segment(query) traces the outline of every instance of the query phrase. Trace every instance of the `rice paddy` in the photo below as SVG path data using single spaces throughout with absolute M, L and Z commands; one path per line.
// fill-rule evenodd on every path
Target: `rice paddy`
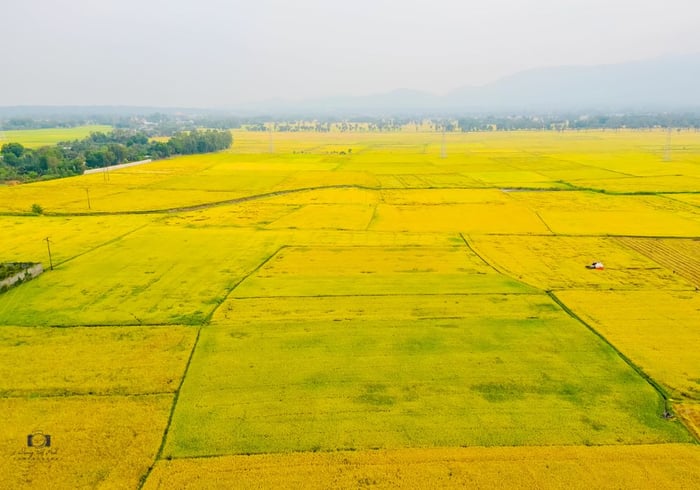
M 1 135 L 0 145 L 9 142 L 17 142 L 28 148 L 37 148 L 43 146 L 50 146 L 62 142 L 71 141 L 84 138 L 88 136 L 93 132 L 107 132 L 112 130 L 112 126 L 98 125 L 88 125 L 69 128 L 55 128 L 20 130 L 10 130 L 2 131 Z
M 446 157 L 442 159 L 439 133 L 290 133 L 268 134 L 238 131 L 228 152 L 171 159 L 112 172 L 0 188 L 0 261 L 42 261 L 46 273 L 0 295 L 0 404 L 8 419 L 0 433 L 0 470 L 12 487 L 36 485 L 50 475 L 57 487 L 210 487 L 214 485 L 341 487 L 492 486 L 519 480 L 525 488 L 647 485 L 690 489 L 700 477 L 697 438 L 699 393 L 698 266 L 700 262 L 700 132 L 674 133 L 672 159 L 665 158 L 666 132 L 550 132 L 446 134 Z M 44 215 L 30 215 L 34 203 L 44 207 Z M 604 262 L 603 270 L 586 269 L 594 260 Z

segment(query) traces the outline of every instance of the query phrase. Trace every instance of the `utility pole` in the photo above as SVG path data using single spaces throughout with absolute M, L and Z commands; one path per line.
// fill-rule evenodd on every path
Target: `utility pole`
M 447 157 L 446 146 L 446 142 L 445 125 L 443 125 L 442 130 L 441 154 L 441 158 L 444 159 Z
M 45 240 L 47 244 L 48 253 L 49 257 L 50 265 L 50 269 L 53 270 L 52 256 L 51 255 L 50 242 L 49 237 L 46 237 Z
M 672 130 L 670 125 L 669 124 L 667 131 L 667 135 L 665 148 L 664 155 L 664 161 L 666 162 L 670 162 L 671 160 L 671 138 Z
M 85 188 L 87 196 L 87 199 L 88 209 L 91 209 L 91 206 L 89 192 L 89 188 Z
M 274 153 L 274 143 L 273 139 L 274 123 L 270 126 L 269 135 L 269 153 L 272 154 Z

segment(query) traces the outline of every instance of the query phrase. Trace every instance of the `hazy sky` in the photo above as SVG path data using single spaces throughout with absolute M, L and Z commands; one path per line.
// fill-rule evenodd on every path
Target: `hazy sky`
M 237 104 L 276 97 L 291 99 L 324 97 L 330 95 L 363 95 L 403 88 L 424 90 L 439 94 L 466 85 L 479 85 L 527 68 L 556 65 L 612 63 L 654 57 L 666 54 L 700 52 L 700 2 L 694 0 L 287 0 L 12 0 L 3 3 L 0 33 L 0 105 L 89 105 L 94 104 L 207 107 L 231 107 Z

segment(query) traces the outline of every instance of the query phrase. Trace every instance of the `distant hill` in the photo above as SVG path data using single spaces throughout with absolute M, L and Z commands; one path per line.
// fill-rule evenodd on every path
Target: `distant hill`
M 486 112 L 588 111 L 671 111 L 700 110 L 700 91 L 697 86 L 700 76 L 700 54 L 668 57 L 627 63 L 595 66 L 570 66 L 538 68 L 520 72 L 483 86 L 459 88 L 444 96 L 438 96 L 425 92 L 403 89 L 382 94 L 354 97 L 336 97 L 294 102 L 275 100 L 242 106 L 238 109 L 245 112 L 273 114 L 364 115 L 402 115 L 428 113 L 443 113 L 452 114 Z
M 489 110 L 677 110 L 700 108 L 700 92 L 697 85 L 700 78 L 700 59 L 700 55 L 669 57 L 612 65 L 556 67 L 534 69 L 518 73 L 482 87 L 457 89 L 446 97 L 449 105 L 458 109 Z
M 609 65 L 544 67 L 520 72 L 485 85 L 459 88 L 443 96 L 404 88 L 385 93 L 363 96 L 339 96 L 297 101 L 290 101 L 277 98 L 225 108 L 204 109 L 110 106 L 46 106 L 0 107 L 0 118 L 98 114 L 117 116 L 148 113 L 217 115 L 264 116 L 293 118 L 324 117 L 380 117 L 459 115 L 491 113 L 642 112 L 700 112 L 700 58 L 700 54 L 669 56 L 646 60 Z

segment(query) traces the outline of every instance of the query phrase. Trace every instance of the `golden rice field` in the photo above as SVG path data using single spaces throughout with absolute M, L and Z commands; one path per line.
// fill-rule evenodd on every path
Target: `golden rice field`
M 155 223 L 108 242 L 60 265 L 40 279 L 4 293 L 0 306 L 0 322 L 4 324 L 62 326 L 85 325 L 130 325 L 201 324 L 245 273 L 277 248 L 275 236 L 212 229 L 194 230 Z M 57 239 L 52 246 L 54 250 L 61 247 Z
M 653 243 L 678 242 L 682 240 L 565 236 L 494 236 L 480 235 L 471 237 L 475 249 L 489 262 L 506 274 L 545 290 L 582 289 L 588 291 L 613 290 L 694 290 L 696 285 L 678 271 L 664 266 L 650 257 L 626 246 L 628 242 Z M 595 260 L 603 261 L 605 267 L 603 271 L 584 269 Z M 689 264 L 692 259 L 690 255 L 683 259 Z
M 137 396 L 86 396 L 1 398 L 0 403 L 4 421 L 0 430 L 0 470 L 5 488 L 94 488 L 100 486 L 110 488 L 136 488 L 141 478 L 154 461 L 173 401 L 172 393 Z M 51 436 L 49 447 L 28 447 L 27 436 L 41 433 Z
M 663 385 L 673 397 L 700 400 L 700 350 L 689 347 L 697 345 L 698 323 L 700 308 L 700 295 L 696 290 L 682 291 L 646 289 L 635 291 L 587 291 L 577 290 L 556 292 L 558 296 L 596 330 L 630 358 L 642 369 Z
M 661 408 L 656 393 L 602 342 L 582 329 L 544 294 L 506 293 L 482 294 L 477 286 L 472 293 L 440 295 L 364 296 L 303 296 L 273 302 L 270 298 L 234 298 L 225 303 L 211 326 L 203 331 L 179 399 L 164 452 L 165 458 L 207 455 L 431 447 L 575 444 L 637 444 L 689 439 L 654 413 Z M 221 393 L 234 393 L 235 403 Z
M 159 461 L 146 483 L 144 489 L 189 488 L 200 489 L 211 488 L 214 481 L 219 487 L 292 489 L 301 488 L 489 488 L 556 489 L 631 488 L 689 489 L 697 487 L 697 468 L 700 463 L 700 456 L 695 445 L 664 444 L 659 445 L 611 446 L 584 447 L 586 446 L 430 448 L 377 451 L 297 453 L 168 460 Z
M 700 239 L 682 240 L 678 240 L 639 238 L 618 238 L 624 245 L 635 250 L 657 262 L 681 276 L 694 285 L 700 288 Z
M 1 397 L 23 397 L 81 395 L 137 395 L 174 393 L 179 386 L 181 375 L 194 343 L 196 331 L 191 328 L 179 326 L 118 328 L 114 327 L 34 328 L 4 326 L 0 331 L 0 355 L 4 361 L 0 369 L 0 379 L 3 379 Z
M 5 422 L 0 430 L 0 486 L 70 488 L 300 488 L 465 488 L 579 488 L 624 487 L 693 488 L 699 480 L 700 328 L 700 132 L 673 132 L 670 162 L 666 158 L 666 131 L 447 133 L 444 159 L 439 133 L 274 133 L 235 132 L 233 147 L 226 152 L 176 158 L 98 174 L 0 188 L 0 261 L 41 261 L 47 272 L 0 295 L 0 410 Z M 604 262 L 604 270 L 586 269 L 594 261 Z M 40 204 L 45 214 L 32 215 L 32 204 Z
M 52 329 L 3 326 L 0 330 L 1 379 L 0 408 L 3 414 L 3 423 L 0 429 L 0 472 L 3 476 L 3 488 L 54 488 L 135 487 L 154 460 L 167 423 L 175 392 L 178 388 L 197 333 L 194 329 L 176 326 L 160 327 L 84 327 Z M 40 432 L 51 436 L 50 445 L 43 447 L 28 447 L 27 438 Z

